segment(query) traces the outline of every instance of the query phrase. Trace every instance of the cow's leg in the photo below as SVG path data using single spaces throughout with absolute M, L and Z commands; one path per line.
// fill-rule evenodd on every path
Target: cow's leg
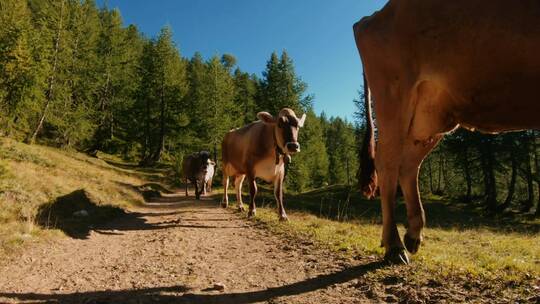
M 379 181 L 381 204 L 383 223 L 382 243 L 385 248 L 385 260 L 397 264 L 408 264 L 409 260 L 398 232 L 394 214 L 396 199 L 396 195 L 399 167 L 392 164 L 389 166 L 381 166 L 379 161 L 377 165 L 379 176 Z
M 238 209 L 243 212 L 245 211 L 245 210 L 242 198 L 242 185 L 245 178 L 245 175 L 240 175 L 235 178 L 235 185 L 236 197 L 238 204 Z
M 256 212 L 255 199 L 257 192 L 257 187 L 255 179 L 256 178 L 252 176 L 248 176 L 248 181 L 250 189 L 250 204 L 249 208 L 248 217 L 252 217 L 255 216 Z
M 206 181 L 203 180 L 202 185 L 201 184 L 202 188 L 201 191 L 202 195 L 206 195 Z
M 451 115 L 451 111 L 443 106 L 451 103 L 451 97 L 436 84 L 428 81 L 424 81 L 416 85 L 415 89 L 416 95 L 412 95 L 415 100 L 414 115 L 409 126 L 408 135 L 404 145 L 401 161 L 399 180 L 406 202 L 408 225 L 407 231 L 404 237 L 404 242 L 408 251 L 412 253 L 416 253 L 422 240 L 421 232 L 425 224 L 425 216 L 420 197 L 418 187 L 418 177 L 420 166 L 423 160 L 438 143 L 443 138 L 444 134 L 456 128 L 457 126 L 454 119 Z
M 402 160 L 402 164 L 400 168 L 399 181 L 406 203 L 408 222 L 408 226 L 407 231 L 404 237 L 404 242 L 408 251 L 412 253 L 416 253 L 422 240 L 421 232 L 425 224 L 425 216 L 419 193 L 418 184 L 418 176 L 421 163 L 428 153 L 435 147 L 443 136 L 436 136 L 433 141 L 425 143 L 415 143 L 413 139 L 408 140 L 403 152 Z
M 229 176 L 226 174 L 224 174 L 223 179 L 223 183 L 224 191 L 223 198 L 221 204 L 221 205 L 223 208 L 227 208 L 228 206 L 228 192 L 229 180 Z
M 201 192 L 199 192 L 199 186 L 197 181 L 196 181 L 192 184 L 194 184 L 195 192 L 196 200 L 200 200 L 200 196 Z
M 274 182 L 274 194 L 276 201 L 278 209 L 278 214 L 281 221 L 286 221 L 288 220 L 287 215 L 284 208 L 283 199 L 283 179 L 284 177 L 282 172 L 281 174 L 277 176 L 275 181 Z
M 185 180 L 185 195 L 187 198 L 188 194 L 188 184 L 189 182 L 187 178 Z

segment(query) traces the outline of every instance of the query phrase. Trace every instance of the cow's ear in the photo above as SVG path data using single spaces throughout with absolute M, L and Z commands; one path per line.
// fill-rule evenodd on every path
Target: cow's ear
M 276 123 L 276 121 L 275 119 L 270 113 L 266 112 L 260 112 L 257 114 L 257 118 L 263 122 L 267 124 L 272 124 Z
M 304 125 L 306 119 L 306 115 L 305 112 L 299 120 L 298 123 L 298 127 L 302 128 Z

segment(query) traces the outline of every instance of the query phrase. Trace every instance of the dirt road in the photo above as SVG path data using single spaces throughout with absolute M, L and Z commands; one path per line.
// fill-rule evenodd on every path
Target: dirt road
M 119 218 L 102 227 L 90 230 L 88 234 L 79 238 L 68 237 L 32 246 L 22 254 L 3 261 L 0 270 L 0 303 L 235 303 L 359 303 L 372 302 L 366 296 L 366 289 L 357 279 L 367 272 L 380 266 L 378 262 L 369 260 L 355 261 L 337 257 L 306 242 L 285 239 L 270 233 L 256 223 L 231 210 L 225 210 L 219 207 L 217 202 L 207 199 L 200 202 L 185 199 L 181 196 L 170 195 Z

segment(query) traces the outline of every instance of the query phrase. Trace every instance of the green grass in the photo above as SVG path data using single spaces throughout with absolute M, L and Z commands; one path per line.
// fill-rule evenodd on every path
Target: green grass
M 78 229 L 83 221 L 105 221 L 114 215 L 120 208 L 139 204 L 143 202 L 143 196 L 132 185 L 140 185 L 150 178 L 158 179 L 162 177 L 162 172 L 138 172 L 135 167 L 121 168 L 108 164 L 107 161 L 115 161 L 114 157 L 105 155 L 95 158 L 74 151 L 62 150 L 36 145 L 28 145 L 8 139 L 0 139 L 0 253 L 18 248 L 20 245 L 70 231 L 62 228 L 68 227 Z M 82 209 L 89 211 L 89 217 L 83 220 L 73 218 L 72 213 Z M 70 222 L 74 225 L 65 226 Z
M 408 266 L 381 268 L 368 274 L 367 278 L 378 281 L 397 275 L 409 285 L 419 290 L 434 285 L 441 286 L 455 293 L 475 294 L 479 297 L 483 297 L 490 293 L 505 300 L 526 299 L 538 293 L 540 282 L 540 221 L 536 219 L 504 217 L 485 217 L 476 206 L 466 206 L 438 200 L 424 202 L 429 227 L 424 230 L 424 242 L 418 254 L 412 256 L 412 264 Z M 348 187 L 337 186 L 297 195 L 288 195 L 284 201 L 289 215 L 290 222 L 279 222 L 271 194 L 263 189 L 258 201 L 263 207 L 258 209 L 257 220 L 276 233 L 299 239 L 306 239 L 343 255 L 354 257 L 382 257 L 384 251 L 380 246 L 381 224 L 380 201 L 364 201 L 358 193 L 350 191 Z M 405 205 L 400 201 L 397 211 L 401 236 L 405 231 Z

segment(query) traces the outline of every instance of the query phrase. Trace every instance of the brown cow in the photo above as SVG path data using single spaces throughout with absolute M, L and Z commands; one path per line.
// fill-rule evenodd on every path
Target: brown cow
M 298 142 L 298 131 L 304 124 L 306 117 L 305 113 L 299 120 L 292 109 L 283 108 L 276 118 L 266 112 L 261 112 L 256 115 L 259 120 L 241 128 L 230 131 L 225 136 L 222 144 L 223 174 L 224 193 L 222 205 L 225 209 L 228 205 L 228 191 L 229 177 L 235 177 L 235 185 L 236 195 L 240 210 L 244 210 L 241 194 L 242 182 L 247 177 L 250 189 L 250 197 L 249 216 L 255 216 L 255 197 L 257 193 L 257 188 L 255 178 L 260 178 L 274 184 L 274 193 L 278 208 L 278 212 L 281 220 L 286 220 L 287 216 L 283 204 L 283 182 L 285 170 L 284 164 L 289 161 L 291 155 L 300 151 L 300 146 Z
M 408 258 L 398 232 L 394 217 L 396 190 L 399 181 L 406 201 L 408 225 L 404 240 L 408 252 L 415 253 L 420 246 L 425 217 L 418 190 L 418 172 L 422 161 L 445 134 L 459 127 L 491 133 L 540 128 L 540 94 L 538 88 L 540 81 L 540 0 L 406 0 L 391 0 L 382 10 L 356 23 L 353 28 L 369 87 L 374 99 L 378 128 L 377 154 L 375 156 L 372 126 L 368 133 L 364 156 L 360 178 L 362 189 L 368 197 L 373 196 L 378 184 L 381 198 L 383 217 L 383 233 L 382 238 L 387 260 L 397 263 L 408 263 Z

